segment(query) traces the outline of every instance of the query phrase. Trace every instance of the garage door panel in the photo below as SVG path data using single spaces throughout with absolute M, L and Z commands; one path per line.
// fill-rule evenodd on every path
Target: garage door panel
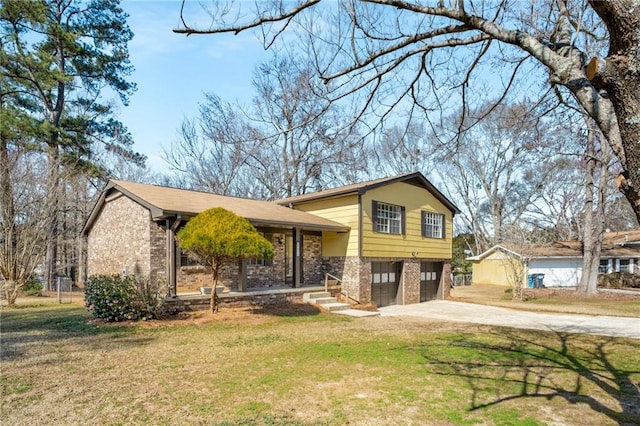
M 400 278 L 399 268 L 400 264 L 391 262 L 372 262 L 372 273 L 371 296 L 372 302 L 379 306 L 385 306 L 392 305 L 397 303 L 397 295 L 399 287 L 399 276 Z
M 420 287 L 420 302 L 423 302 L 437 299 L 438 292 L 441 280 L 441 276 L 443 267 L 443 262 L 421 262 Z

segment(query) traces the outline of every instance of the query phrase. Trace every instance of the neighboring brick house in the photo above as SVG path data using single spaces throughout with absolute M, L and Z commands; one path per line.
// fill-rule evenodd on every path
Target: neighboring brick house
M 195 292 L 201 286 L 210 285 L 211 276 L 203 266 L 197 265 L 181 252 L 175 238 L 176 233 L 191 217 L 208 208 L 223 207 L 249 220 L 274 245 L 275 255 L 271 261 L 247 260 L 226 268 L 221 275 L 226 286 L 237 291 L 270 287 L 320 285 L 327 273 L 341 279 L 343 290 L 353 299 L 363 303 L 373 301 L 379 305 L 412 303 L 446 296 L 450 287 L 450 268 L 452 253 L 452 219 L 457 210 L 420 172 L 375 180 L 272 202 L 261 201 L 115 180 L 109 181 L 92 211 L 83 230 L 88 239 L 87 274 L 134 273 L 155 280 L 164 280 L 171 294 Z

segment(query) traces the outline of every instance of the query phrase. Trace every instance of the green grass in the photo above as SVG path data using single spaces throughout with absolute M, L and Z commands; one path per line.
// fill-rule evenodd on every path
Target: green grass
M 0 310 L 2 355 L 0 424 L 135 424 L 288 425 L 405 424 L 465 425 L 640 424 L 639 392 L 640 374 L 640 341 L 395 318 L 352 319 L 319 313 L 271 315 L 268 311 L 252 313 L 224 308 L 217 316 L 179 322 L 171 321 L 137 325 L 123 324 L 108 325 L 89 322 L 89 315 L 83 307 L 69 305 Z

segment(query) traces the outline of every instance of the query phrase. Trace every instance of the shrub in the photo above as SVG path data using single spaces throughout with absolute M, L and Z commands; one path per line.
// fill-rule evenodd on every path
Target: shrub
M 43 286 L 41 282 L 36 278 L 32 276 L 22 287 L 22 291 L 25 295 L 30 296 L 40 296 L 43 290 Z
M 138 320 L 144 320 L 156 318 L 162 315 L 164 305 L 163 298 L 160 293 L 161 285 L 151 285 L 148 280 L 139 279 L 131 275 L 96 275 L 91 277 L 85 287 L 85 305 L 91 310 L 94 317 L 109 321 Z
M 640 275 L 634 274 L 624 273 L 614 272 L 616 273 L 603 274 L 598 277 L 598 285 L 602 287 L 612 288 L 616 289 L 625 288 L 640 288 Z

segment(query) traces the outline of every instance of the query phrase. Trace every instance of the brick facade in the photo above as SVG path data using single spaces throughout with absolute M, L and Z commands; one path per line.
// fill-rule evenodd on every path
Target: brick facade
M 402 303 L 407 304 L 420 303 L 420 280 L 421 264 L 419 259 L 405 259 L 403 263 L 403 268 L 401 280 L 402 296 Z
M 253 264 L 246 260 L 246 289 L 281 287 L 287 285 L 286 278 L 286 249 L 285 245 L 286 237 L 284 233 L 268 233 L 264 235 L 272 243 L 274 250 L 274 258 L 267 265 Z M 303 235 L 303 285 L 320 285 L 324 278 L 324 272 L 321 253 L 321 235 Z M 203 266 L 182 266 L 177 268 L 176 278 L 178 294 L 198 292 L 200 287 L 207 287 L 212 285 L 212 278 L 210 269 Z M 219 279 L 229 290 L 239 291 L 239 283 L 238 278 L 239 264 L 231 264 L 222 268 L 219 275 Z
M 324 273 L 322 257 L 322 239 L 321 235 L 303 235 L 303 281 L 304 285 L 320 285 L 324 279 Z
M 151 227 L 157 227 L 151 220 L 149 211 L 125 196 L 119 196 L 107 201 L 103 207 L 101 213 L 94 223 L 88 236 L 87 275 L 131 273 L 141 276 L 148 277 L 151 272 L 151 254 L 152 250 Z M 155 231 L 154 233 L 154 254 L 156 250 Z
M 324 271 L 341 279 L 342 294 L 348 294 L 350 299 L 363 303 L 371 302 L 371 266 L 372 262 L 402 262 L 402 265 L 397 304 L 411 304 L 420 302 L 420 268 L 422 259 L 408 258 L 403 259 L 389 258 L 332 257 L 325 257 L 322 264 Z M 437 298 L 442 299 L 449 298 L 451 285 L 451 265 L 449 261 L 438 260 L 443 263 L 443 268 Z
M 247 275 L 246 284 L 246 289 L 263 288 L 285 285 L 285 235 L 281 233 L 268 233 L 264 236 L 272 243 L 274 250 L 274 258 L 264 266 L 246 261 L 246 271 Z M 212 277 L 210 268 L 195 266 L 178 266 L 176 274 L 177 294 L 198 292 L 200 287 L 208 287 L 212 285 Z M 238 275 L 239 265 L 236 263 L 223 267 L 219 274 L 219 279 L 229 290 L 238 291 L 239 287 Z

